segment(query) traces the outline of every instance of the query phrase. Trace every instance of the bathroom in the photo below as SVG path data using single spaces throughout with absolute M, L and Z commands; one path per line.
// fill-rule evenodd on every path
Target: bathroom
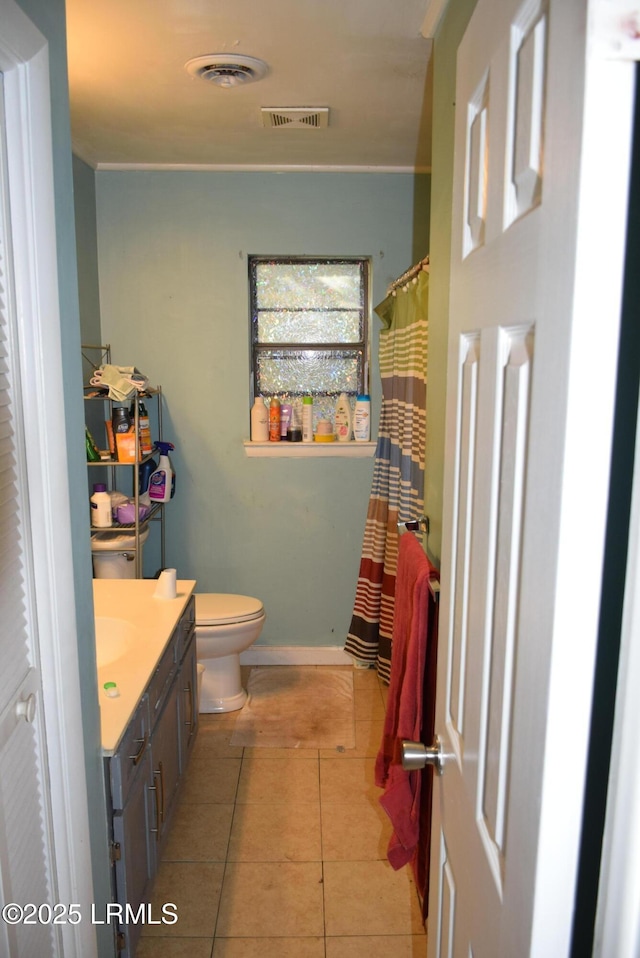
M 77 266 L 78 285 L 61 283 L 62 342 L 71 498 L 83 504 L 71 510 L 78 634 L 91 635 L 90 572 L 85 509 L 87 490 L 84 448 L 74 449 L 70 437 L 83 432 L 85 410 L 79 400 L 79 359 L 81 342 L 111 342 L 115 362 L 134 363 L 164 389 L 164 436 L 175 443 L 176 497 L 166 507 L 167 560 L 184 577 L 197 578 L 199 590 L 239 591 L 261 596 L 269 612 L 260 647 L 303 648 L 321 656 L 341 650 L 351 615 L 373 459 L 265 460 L 247 458 L 242 444 L 249 428 L 247 255 L 299 252 L 366 255 L 371 261 L 372 305 L 383 299 L 387 284 L 426 252 L 429 236 L 429 175 L 408 173 L 205 173 L 95 171 L 69 152 L 63 68 L 64 26 L 50 5 L 27 1 L 20 5 L 48 37 L 54 82 L 53 141 L 58 191 L 67 213 L 56 222 L 59 255 L 72 277 Z M 95 901 L 106 900 L 105 821 L 94 811 L 102 806 L 102 772 L 96 747 L 97 719 L 91 650 L 81 643 L 77 653 L 82 680 L 83 716 L 92 833 Z M 371 318 L 371 394 L 376 411 L 381 400 L 376 365 L 378 323 Z M 154 541 L 145 547 L 148 569 L 155 571 Z M 108 947 L 108 935 L 97 926 L 101 948 Z M 75 207 L 74 222 L 68 218 L 71 198 Z
M 176 495 L 165 507 L 167 560 L 183 578 L 197 579 L 197 591 L 239 592 L 262 598 L 268 614 L 258 643 L 249 651 L 262 665 L 277 661 L 339 663 L 353 605 L 373 458 L 276 459 L 247 458 L 242 442 L 248 437 L 248 285 L 247 252 L 285 254 L 293 248 L 301 252 L 329 249 L 343 255 L 354 249 L 370 257 L 374 304 L 383 299 L 386 285 L 427 247 L 429 177 L 398 174 L 143 173 L 95 172 L 74 157 L 78 253 L 87 275 L 100 269 L 100 330 L 82 329 L 84 342 L 109 341 L 116 359 L 133 363 L 163 386 L 163 435 L 176 446 L 170 457 L 176 472 Z M 377 410 L 380 402 L 376 357 L 378 322 L 372 318 L 372 395 Z M 158 547 L 151 537 L 145 546 L 147 574 L 154 573 Z M 83 215 L 96 206 L 98 232 L 81 233 Z M 210 229 L 213 221 L 223 224 L 223 229 Z
M 118 362 L 134 362 L 163 387 L 166 400 L 165 435 L 176 444 L 177 495 L 167 508 L 168 559 L 183 575 L 196 577 L 200 588 L 244 591 L 261 596 L 270 611 L 261 647 L 341 648 L 352 604 L 371 467 L 369 459 L 307 461 L 247 459 L 242 444 L 248 433 L 247 254 L 301 251 L 367 255 L 371 257 L 374 303 L 382 299 L 387 282 L 429 251 L 443 266 L 434 280 L 430 302 L 430 390 L 426 508 L 433 517 L 430 547 L 439 556 L 442 497 L 444 394 L 451 194 L 454 52 L 475 3 L 451 4 L 434 59 L 434 150 L 431 174 L 373 173 L 280 174 L 224 172 L 94 171 L 71 155 L 66 84 L 64 9 L 61 1 L 21 0 L 18 5 L 49 39 L 52 89 L 53 142 L 64 418 L 67 439 L 73 586 L 71 600 L 79 639 L 77 653 L 81 685 L 84 743 L 96 900 L 106 900 L 105 823 L 100 813 L 103 783 L 99 752 L 94 660 L 87 639 L 93 633 L 89 552 L 83 503 L 86 499 L 82 403 L 78 400 L 80 342 L 110 341 Z M 380 405 L 374 360 L 370 376 L 374 410 Z M 372 322 L 372 356 L 375 360 L 377 326 Z M 238 369 L 228 362 L 229 355 L 238 355 Z

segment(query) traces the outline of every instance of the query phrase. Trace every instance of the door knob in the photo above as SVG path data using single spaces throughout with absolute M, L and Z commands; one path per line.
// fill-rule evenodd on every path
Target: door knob
M 28 723 L 32 723 L 35 717 L 37 700 L 35 694 L 31 694 L 24 700 L 18 701 L 15 707 L 15 711 L 16 717 L 24 717 Z
M 444 758 L 441 741 L 436 734 L 432 746 L 426 746 L 422 743 L 409 740 L 402 740 L 401 746 L 402 756 L 401 763 L 403 768 L 408 771 L 421 769 L 428 765 L 434 766 L 437 775 L 442 775 L 444 770 Z

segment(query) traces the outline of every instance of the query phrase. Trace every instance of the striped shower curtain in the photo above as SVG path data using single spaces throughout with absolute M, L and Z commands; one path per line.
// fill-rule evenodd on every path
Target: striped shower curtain
M 428 330 L 428 272 L 423 269 L 408 287 L 386 297 L 375 309 L 383 324 L 380 334 L 379 361 L 382 384 L 382 405 L 371 493 L 368 510 L 353 614 L 345 648 L 357 661 L 374 663 L 381 678 L 389 682 L 398 540 L 397 523 L 418 519 L 423 514 L 427 350 Z

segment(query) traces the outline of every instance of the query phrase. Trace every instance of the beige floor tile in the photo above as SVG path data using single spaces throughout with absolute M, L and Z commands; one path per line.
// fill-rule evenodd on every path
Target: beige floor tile
M 353 674 L 354 690 L 379 688 L 379 682 L 376 670 L 374 669 L 353 669 Z
M 323 935 L 323 892 L 321 863 L 278 862 L 274 863 L 228 863 L 226 869 L 215 937 L 231 938 L 276 937 L 280 938 L 318 936 Z
M 188 771 L 181 795 L 181 802 L 186 804 L 199 803 L 222 804 L 229 804 L 235 802 L 241 763 L 241 759 L 233 758 L 213 758 L 193 756 L 189 764 Z
M 344 759 L 369 757 L 374 759 L 377 754 L 381 744 L 384 721 L 380 719 L 375 721 L 355 721 L 355 748 L 340 751 L 336 749 L 320 749 L 320 758 L 339 758 Z
M 382 720 L 385 716 L 385 704 L 379 688 L 368 688 L 354 690 L 354 703 L 355 717 L 356 721 L 371 720 Z
M 373 861 L 369 862 L 324 862 L 325 927 L 327 936 L 365 936 L 418 934 L 423 930 L 416 888 L 406 868 L 395 872 L 387 862 Z
M 157 938 L 142 938 L 136 950 L 136 958 L 210 958 L 214 940 L 210 938 L 189 938 L 179 939 Z
M 243 759 L 236 803 L 297 804 L 317 803 L 319 799 L 318 760 L 286 759 L 265 759 L 252 757 Z
M 162 906 L 167 903 L 174 903 L 177 908 L 178 921 L 174 924 L 146 925 L 143 930 L 143 936 L 195 938 L 213 938 L 225 864 L 219 863 L 203 863 L 163 862 L 158 870 L 152 898 L 152 915 L 162 915 Z
M 234 809 L 234 804 L 190 804 L 180 803 L 176 809 L 170 828 L 170 832 L 162 857 L 164 861 L 225 861 L 227 852 Z
M 278 804 L 274 805 L 260 804 L 238 804 L 235 811 L 228 854 L 228 861 L 260 862 L 265 861 L 321 861 L 320 804 Z
M 374 778 L 374 764 L 371 759 L 355 758 L 348 760 L 340 758 L 320 760 L 320 791 L 322 804 L 364 804 L 376 805 L 382 790 L 375 785 Z
M 425 934 L 418 935 L 345 937 L 331 938 L 326 938 L 326 958 L 426 958 L 427 940 Z
M 212 958 L 325 958 L 325 948 L 324 939 L 320 937 L 310 937 L 308 938 L 246 938 L 216 939 Z
M 244 746 L 244 758 L 271 759 L 286 759 L 291 760 L 300 759 L 317 760 L 319 753 L 318 748 L 292 748 L 262 747 Z
M 192 756 L 209 757 L 216 756 L 230 758 L 241 758 L 243 753 L 242 747 L 230 746 L 230 741 L 235 725 L 229 722 L 219 723 L 217 715 L 201 715 L 197 736 L 193 748 Z
M 385 860 L 388 842 L 392 832 L 391 824 L 387 815 L 379 805 L 359 804 L 361 805 L 323 805 L 322 810 L 322 860 L 327 861 L 352 861 Z

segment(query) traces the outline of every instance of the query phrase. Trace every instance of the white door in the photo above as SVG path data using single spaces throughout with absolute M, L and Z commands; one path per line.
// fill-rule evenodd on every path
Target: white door
M 0 347 L 0 907 L 0 957 L 5 958 L 91 958 L 97 954 L 95 926 L 91 924 L 92 880 L 75 605 L 58 287 L 48 46 L 45 39 L 13 0 L 0 0 Z
M 565 958 L 569 953 L 597 624 L 615 382 L 634 67 L 602 59 L 592 36 L 591 3 L 582 0 L 479 0 L 458 52 L 444 521 L 436 731 L 442 741 L 446 768 L 435 784 L 432 836 L 429 955 L 483 958 Z
M 20 413 L 22 398 L 18 361 L 16 307 L 13 278 L 10 218 L 8 195 L 3 84 L 0 73 L 0 511 L 0 658 L 3 666 L 0 675 L 0 852 L 1 902 L 9 911 L 0 922 L 0 951 L 6 955 L 40 955 L 44 958 L 54 954 L 53 924 L 32 915 L 30 924 L 20 922 L 20 907 L 26 903 L 53 903 L 51 818 L 47 798 L 42 681 L 35 632 L 35 606 L 31 589 L 31 533 L 25 479 L 25 458 L 21 440 L 23 433 Z

